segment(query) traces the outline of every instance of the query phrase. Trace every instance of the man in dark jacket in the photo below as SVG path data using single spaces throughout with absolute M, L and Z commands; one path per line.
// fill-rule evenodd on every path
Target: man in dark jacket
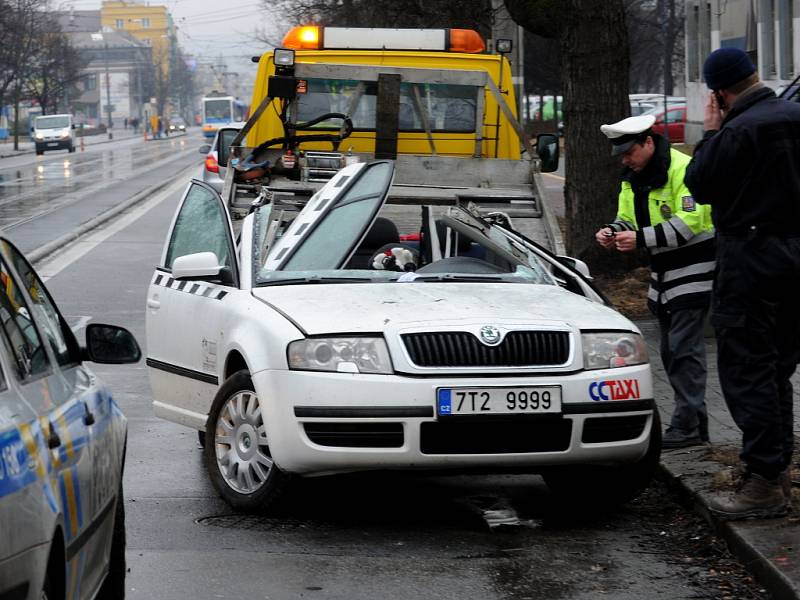
M 729 47 L 712 52 L 704 63 L 705 80 L 711 91 L 705 110 L 703 137 L 686 172 L 686 182 L 697 202 L 710 204 L 719 242 L 711 319 L 717 335 L 719 376 L 726 402 L 744 437 L 740 456 L 746 466 L 745 480 L 737 493 L 712 500 L 711 508 L 721 517 L 730 519 L 776 517 L 786 513 L 790 499 L 789 469 L 793 450 L 793 392 L 790 380 L 800 359 L 800 225 L 800 104 L 777 99 L 773 91 L 760 83 L 754 65 L 746 53 Z

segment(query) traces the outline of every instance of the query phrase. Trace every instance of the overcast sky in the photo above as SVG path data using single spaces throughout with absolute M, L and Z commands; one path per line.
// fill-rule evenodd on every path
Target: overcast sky
M 179 43 L 186 52 L 193 55 L 201 62 L 216 62 L 219 56 L 223 56 L 230 69 L 247 73 L 250 68 L 255 75 L 255 65 L 249 61 L 251 56 L 258 55 L 267 49 L 265 45 L 254 41 L 256 29 L 264 30 L 273 38 L 281 36 L 278 32 L 284 26 L 276 26 L 269 15 L 264 12 L 258 0 L 150 0 L 146 4 L 167 6 L 178 32 Z M 54 4 L 67 8 L 72 5 L 76 10 L 98 10 L 102 0 L 55 0 Z

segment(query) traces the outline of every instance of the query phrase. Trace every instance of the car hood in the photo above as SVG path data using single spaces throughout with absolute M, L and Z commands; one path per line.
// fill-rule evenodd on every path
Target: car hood
M 253 294 L 289 319 L 308 335 L 335 333 L 371 333 L 409 326 L 422 326 L 435 323 L 451 325 L 466 319 L 473 320 L 528 322 L 568 325 L 578 329 L 595 329 L 638 330 L 631 322 L 613 309 L 551 285 L 495 283 L 370 283 L 366 284 L 308 284 L 254 288 Z

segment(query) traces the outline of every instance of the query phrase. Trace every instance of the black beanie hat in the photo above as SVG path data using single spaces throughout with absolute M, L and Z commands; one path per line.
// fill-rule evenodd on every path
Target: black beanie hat
M 727 47 L 713 51 L 704 62 L 703 72 L 706 83 L 709 89 L 713 90 L 726 89 L 745 79 L 757 70 L 749 57 L 743 50 Z

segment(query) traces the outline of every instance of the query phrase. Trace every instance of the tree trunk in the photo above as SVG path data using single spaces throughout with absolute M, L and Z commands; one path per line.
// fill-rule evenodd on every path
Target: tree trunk
M 611 221 L 616 214 L 620 168 L 619 159 L 610 157 L 610 141 L 600 132 L 600 125 L 617 121 L 629 115 L 628 84 L 629 59 L 624 11 L 622 0 L 564 0 L 563 21 L 561 40 L 562 74 L 564 107 L 566 171 L 565 198 L 565 213 L 567 225 L 566 248 L 571 255 L 588 260 L 596 268 L 608 259 L 608 253 L 600 252 L 593 235 L 600 226 Z

